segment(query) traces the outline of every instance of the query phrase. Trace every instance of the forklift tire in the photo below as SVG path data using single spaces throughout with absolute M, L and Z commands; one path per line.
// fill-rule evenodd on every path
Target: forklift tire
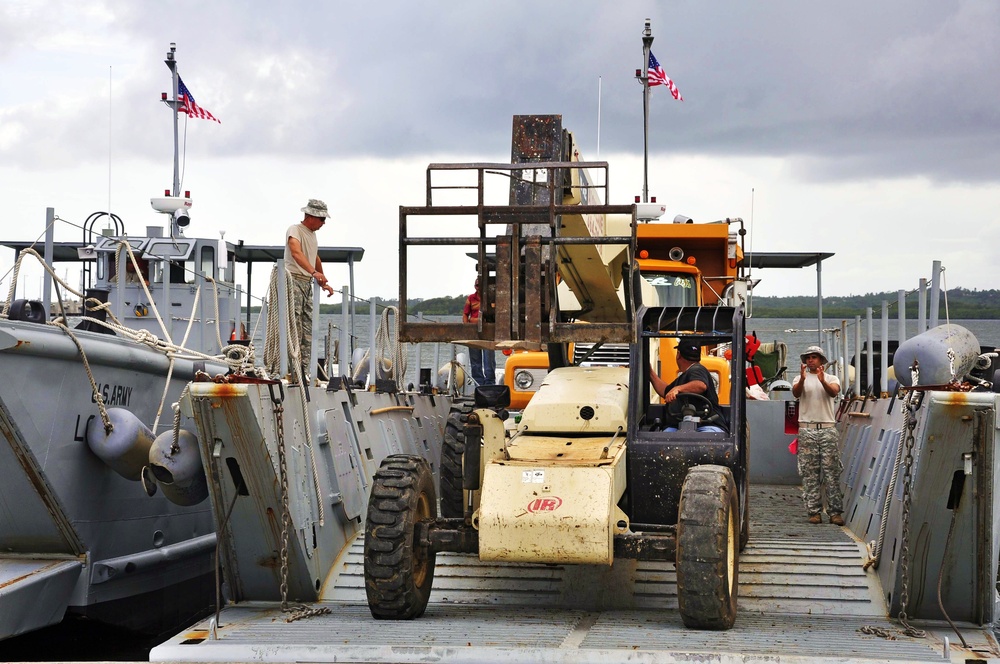
M 428 463 L 421 456 L 393 455 L 385 458 L 375 475 L 367 512 L 364 547 L 364 572 L 366 595 L 372 616 L 377 619 L 407 620 L 421 617 L 427 605 L 434 575 L 435 554 L 417 543 L 415 536 L 417 522 L 435 519 L 435 494 L 433 477 Z
M 732 474 L 728 468 L 715 465 L 702 465 L 690 469 L 683 483 L 678 511 L 676 561 L 677 595 L 682 620 L 687 627 L 697 629 L 728 630 L 735 622 L 737 608 L 740 521 L 738 497 Z
M 465 502 L 463 487 L 463 464 L 465 445 L 464 425 L 473 408 L 472 402 L 453 405 L 447 419 L 441 451 L 440 467 L 440 513 L 443 518 L 460 518 L 464 516 Z

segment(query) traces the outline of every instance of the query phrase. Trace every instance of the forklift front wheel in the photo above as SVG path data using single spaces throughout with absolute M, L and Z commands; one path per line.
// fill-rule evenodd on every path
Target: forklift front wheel
M 415 537 L 416 525 L 422 521 L 433 520 L 436 514 L 436 500 L 433 477 L 427 461 L 418 456 L 394 455 L 384 459 L 374 478 L 366 519 L 364 548 L 364 571 L 366 595 L 371 613 L 377 619 L 405 620 L 420 617 L 426 609 L 432 584 L 436 554 L 419 545 Z
M 682 619 L 687 628 L 725 630 L 731 628 L 735 622 L 737 606 L 740 518 L 737 492 L 731 471 L 726 467 L 714 465 L 701 465 L 689 470 L 681 490 L 677 528 L 676 571 L 678 602 Z

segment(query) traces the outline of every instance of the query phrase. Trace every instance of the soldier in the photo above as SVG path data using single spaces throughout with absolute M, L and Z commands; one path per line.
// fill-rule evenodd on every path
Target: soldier
M 477 385 L 493 385 L 495 381 L 495 355 L 493 349 L 469 348 L 472 376 Z M 467 297 L 463 310 L 463 323 L 477 323 L 480 315 L 481 297 L 480 282 L 478 276 L 475 281 L 475 291 Z
M 286 230 L 285 237 L 284 266 L 292 277 L 292 287 L 289 296 L 289 303 L 294 313 L 299 329 L 299 355 L 304 380 L 307 376 L 306 368 L 311 355 L 312 343 L 313 279 L 330 297 L 334 292 L 324 274 L 322 264 L 318 256 L 318 241 L 314 232 L 323 227 L 329 215 L 327 206 L 322 200 L 310 199 L 305 207 L 300 210 L 304 213 L 303 221 L 292 225 Z M 294 377 L 293 362 L 290 355 L 289 361 L 290 369 Z
M 708 370 L 700 363 L 701 355 L 701 347 L 696 340 L 689 339 L 679 339 L 676 349 L 676 360 L 679 371 L 678 376 L 669 384 L 654 371 L 651 366 L 648 368 L 650 381 L 656 394 L 663 398 L 667 405 L 677 400 L 679 394 L 692 393 L 702 395 L 711 405 L 710 419 L 714 423 L 704 423 L 696 429 L 700 432 L 724 432 L 725 430 L 719 425 L 723 420 L 714 383 Z M 664 431 L 677 431 L 679 420 L 667 414 Z
M 842 527 L 845 523 L 843 517 L 843 496 L 840 484 L 842 465 L 839 448 L 839 434 L 835 425 L 833 404 L 841 388 L 837 376 L 824 371 L 827 360 L 821 346 L 810 346 L 800 356 L 802 361 L 800 375 L 793 381 L 792 394 L 799 400 L 798 469 L 802 479 L 803 495 L 809 523 L 822 524 L 822 489 L 826 489 L 827 511 L 831 523 Z

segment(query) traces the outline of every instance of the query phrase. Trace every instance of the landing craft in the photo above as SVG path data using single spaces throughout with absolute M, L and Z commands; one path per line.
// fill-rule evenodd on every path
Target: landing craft
M 194 236 L 191 199 L 175 179 L 174 187 L 150 202 L 163 224 L 129 229 L 117 215 L 100 212 L 70 226 L 76 241 L 55 241 L 66 228 L 50 207 L 44 220 L 45 244 L 15 241 L 0 242 L 15 251 L 14 285 L 25 261 L 40 263 L 45 271 L 42 300 L 26 300 L 12 288 L 0 314 L 0 374 L 18 379 L 0 381 L 0 640 L 55 624 L 72 615 L 135 631 L 157 634 L 207 613 L 215 605 L 215 529 L 194 421 L 176 407 L 188 383 L 200 375 L 214 376 L 252 367 L 252 347 L 236 330 L 245 330 L 250 320 L 241 320 L 242 287 L 235 283 L 238 263 L 272 262 L 283 253 L 283 246 L 254 246 Z M 326 247 L 320 253 L 325 264 L 346 263 L 350 267 L 363 256 L 363 249 Z M 76 263 L 82 268 L 80 289 L 59 278 L 59 263 Z M 166 60 L 177 90 L 175 50 L 172 44 Z M 176 122 L 179 100 L 165 93 L 164 100 Z M 73 315 L 68 296 L 80 297 L 84 312 Z

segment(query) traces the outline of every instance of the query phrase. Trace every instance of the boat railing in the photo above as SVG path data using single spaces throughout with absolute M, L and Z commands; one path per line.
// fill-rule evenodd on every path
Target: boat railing
M 307 376 L 321 384 L 346 381 L 353 389 L 377 389 L 387 391 L 404 389 L 447 390 L 455 394 L 465 394 L 473 388 L 467 358 L 451 343 L 411 343 L 401 340 L 399 330 L 402 314 L 399 307 L 354 295 L 349 284 L 333 290 L 340 298 L 338 313 L 322 315 L 322 289 L 313 283 L 312 351 L 306 369 Z M 256 323 L 249 332 L 249 339 L 262 344 L 265 368 L 271 377 L 285 377 L 291 374 L 288 359 L 295 343 L 288 318 L 287 277 L 282 260 L 273 265 L 273 288 L 269 289 L 269 296 L 262 299 Z M 427 317 L 419 313 L 407 315 L 413 323 L 438 325 L 444 322 L 438 317 Z

